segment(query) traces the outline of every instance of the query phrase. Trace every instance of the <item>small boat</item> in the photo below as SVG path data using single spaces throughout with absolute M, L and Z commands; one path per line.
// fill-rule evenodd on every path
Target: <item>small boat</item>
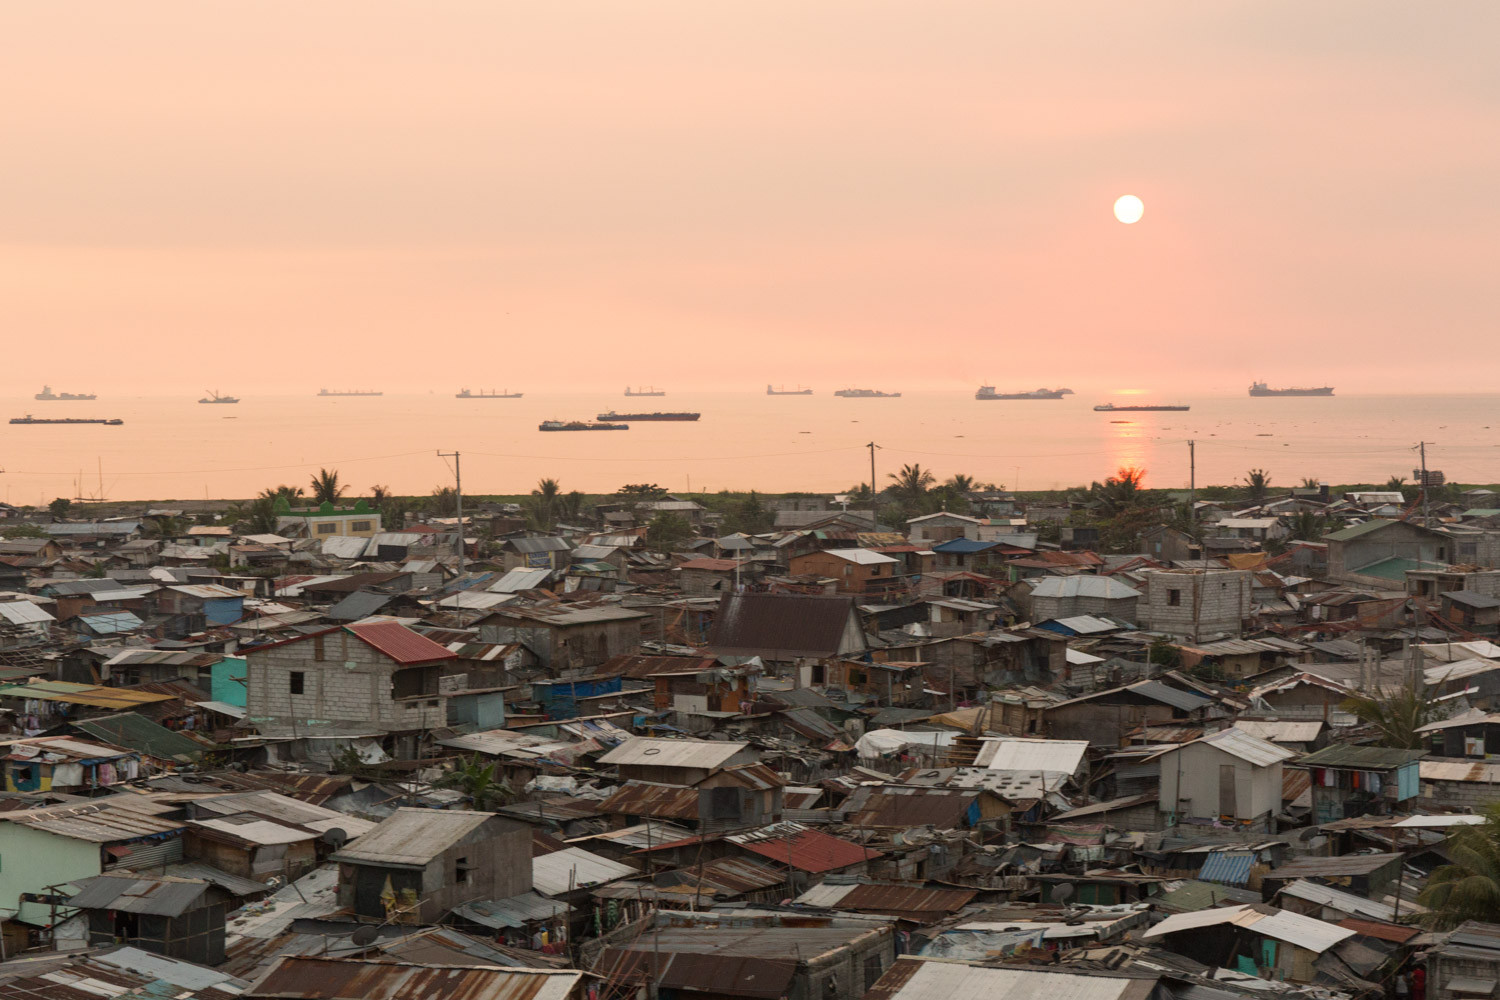
M 611 422 L 693 421 L 700 420 L 701 414 L 696 412 L 663 412 L 620 414 L 612 411 L 598 414 L 597 419 L 601 421 Z
M 118 418 L 35 418 L 29 414 L 24 417 L 10 419 L 9 423 L 22 425 L 33 424 L 97 424 L 113 426 L 123 425 L 123 420 Z
M 1334 388 L 1330 386 L 1316 387 L 1294 387 L 1274 389 L 1268 387 L 1267 383 L 1263 381 L 1252 382 L 1248 394 L 1253 397 L 1284 396 L 1333 396 Z
M 1003 393 L 997 392 L 994 386 L 981 385 L 974 395 L 977 400 L 1047 400 L 1060 399 L 1071 390 L 1039 388 L 1035 390 L 1025 392 Z
M 34 396 L 35 400 L 44 401 L 92 401 L 98 397 L 94 394 L 56 393 L 52 391 L 51 387 L 44 385 L 43 390 Z
M 625 397 L 640 396 L 640 397 L 649 396 L 665 396 L 667 391 L 657 389 L 653 386 L 638 388 L 633 390 L 627 386 L 624 392 Z
M 201 404 L 236 404 L 240 402 L 240 398 L 229 396 L 221 396 L 216 390 L 209 390 L 209 396 L 202 398 L 198 401 Z
M 539 431 L 594 431 L 629 430 L 629 424 L 601 422 L 572 421 L 567 422 L 552 420 L 542 421 L 539 427 Z
M 787 390 L 783 387 L 774 387 L 768 383 L 766 390 L 766 395 L 810 395 L 814 393 L 812 389 L 799 386 L 793 390 Z
M 455 398 L 465 399 L 482 398 L 488 399 L 493 398 L 522 398 L 523 393 L 509 393 L 508 391 L 482 390 L 476 393 L 466 388 L 455 394 Z
M 1137 405 L 1131 404 L 1119 405 L 1111 403 L 1106 403 L 1092 407 L 1096 412 L 1145 412 L 1168 411 L 1187 411 L 1191 408 L 1187 405 Z
M 361 390 L 342 390 L 332 391 L 325 388 L 319 390 L 317 395 L 321 397 L 370 396 L 383 396 L 383 392 L 379 391 Z
M 855 388 L 846 388 L 834 391 L 833 395 L 848 398 L 899 398 L 902 394 L 898 392 L 885 392 L 871 389 Z

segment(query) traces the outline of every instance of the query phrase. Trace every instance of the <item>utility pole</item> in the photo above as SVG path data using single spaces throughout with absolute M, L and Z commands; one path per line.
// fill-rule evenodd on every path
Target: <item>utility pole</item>
M 1428 489 L 1428 475 L 1425 457 L 1425 440 L 1418 443 L 1421 460 L 1421 481 L 1420 485 L 1424 527 L 1430 527 Z
M 875 521 L 875 531 L 881 530 L 878 519 L 877 489 L 875 465 L 875 450 L 880 447 L 872 441 L 867 446 L 870 450 L 870 480 L 872 517 Z
M 1195 484 L 1195 441 L 1191 439 L 1187 442 L 1189 448 L 1190 472 L 1189 504 L 1190 524 L 1190 534 L 1195 533 L 1196 529 Z
M 458 526 L 458 573 L 461 577 L 465 573 L 466 559 L 463 519 L 461 479 L 460 453 L 456 450 L 451 453 L 437 452 L 438 456 L 444 458 L 452 458 L 454 462 L 455 482 L 456 510 Z

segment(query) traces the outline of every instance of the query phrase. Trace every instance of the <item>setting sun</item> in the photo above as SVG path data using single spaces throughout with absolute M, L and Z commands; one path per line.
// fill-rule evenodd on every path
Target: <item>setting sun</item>
M 1133 195 L 1123 195 L 1114 204 L 1113 210 L 1115 216 L 1120 223 L 1133 224 L 1142 218 L 1144 210 L 1143 201 L 1138 197 Z

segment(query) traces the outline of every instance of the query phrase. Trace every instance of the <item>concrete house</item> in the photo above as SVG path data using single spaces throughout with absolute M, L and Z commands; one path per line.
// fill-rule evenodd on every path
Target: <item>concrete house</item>
M 1251 616 L 1255 581 L 1252 573 L 1243 570 L 1171 569 L 1145 574 L 1146 595 L 1140 603 L 1138 614 L 1142 627 L 1155 631 L 1162 631 L 1196 640 L 1224 634 L 1237 635 L 1242 631 L 1244 621 Z
M 312 508 L 292 508 L 285 497 L 279 497 L 275 503 L 276 534 L 285 537 L 310 537 L 319 539 L 342 536 L 371 537 L 381 532 L 381 514 L 363 499 L 357 500 L 352 508 L 339 508 L 328 502 Z
M 1159 810 L 1178 821 L 1200 819 L 1234 822 L 1239 829 L 1273 832 L 1272 817 L 1280 811 L 1282 802 L 1282 764 L 1298 756 L 1296 752 L 1232 727 L 1159 753 L 1148 759 L 1159 765 L 1160 780 Z
M 432 924 L 453 908 L 470 901 L 507 899 L 532 890 L 531 827 L 494 813 L 401 808 L 366 834 L 351 841 L 330 857 L 340 864 L 338 901 L 358 916 L 401 923 Z
M 446 699 L 440 692 L 440 677 L 444 664 L 457 658 L 453 652 L 397 622 L 378 622 L 337 626 L 246 651 L 246 701 L 247 719 L 263 727 L 298 726 L 303 735 L 325 723 L 354 723 L 368 733 L 410 734 L 447 725 Z M 401 755 L 413 754 L 415 746 L 408 746 Z
M 1451 562 L 1452 542 L 1446 534 L 1411 522 L 1388 519 L 1372 519 L 1324 536 L 1328 549 L 1328 574 L 1330 578 L 1389 589 L 1401 588 L 1408 570 L 1440 569 Z

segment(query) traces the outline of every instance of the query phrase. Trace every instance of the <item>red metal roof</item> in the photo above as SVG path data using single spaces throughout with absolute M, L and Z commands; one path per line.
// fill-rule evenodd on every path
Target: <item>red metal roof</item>
M 426 663 L 457 658 L 457 654 L 436 643 L 424 636 L 397 622 L 373 622 L 345 626 L 346 630 L 370 646 L 399 663 L 406 664 Z
M 764 831 L 728 838 L 746 849 L 771 860 L 810 873 L 821 873 L 848 867 L 882 855 L 878 852 L 819 831 L 791 824 L 780 824 Z
M 1338 926 L 1352 930 L 1359 934 L 1393 942 L 1399 944 L 1404 943 L 1419 933 L 1420 928 L 1355 918 L 1347 918 L 1338 922 Z

